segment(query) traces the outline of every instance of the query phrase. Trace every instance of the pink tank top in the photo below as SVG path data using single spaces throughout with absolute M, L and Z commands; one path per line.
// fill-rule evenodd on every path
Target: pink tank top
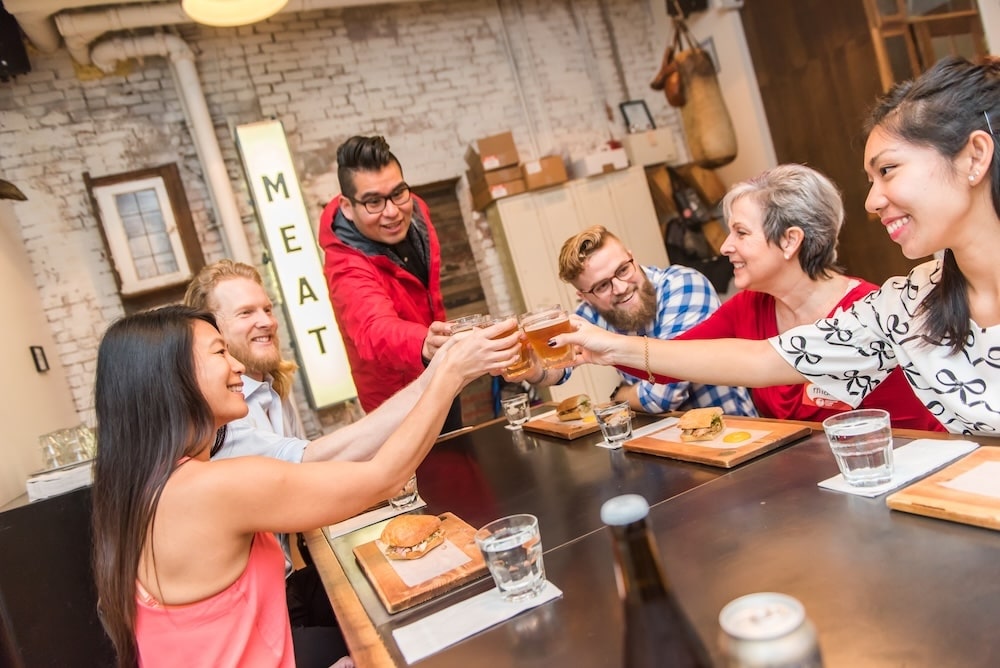
M 284 575 L 284 554 L 272 533 L 256 533 L 253 539 L 246 569 L 234 583 L 222 591 L 206 599 L 189 604 L 165 606 L 157 601 L 137 582 L 137 610 L 135 630 L 140 666 L 144 668 L 205 667 L 217 668 L 262 667 L 294 668 L 295 663 L 286 603 Z

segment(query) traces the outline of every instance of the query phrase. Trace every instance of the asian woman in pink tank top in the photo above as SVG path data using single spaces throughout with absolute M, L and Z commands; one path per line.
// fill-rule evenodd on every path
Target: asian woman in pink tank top
M 495 373 L 514 362 L 519 352 L 518 334 L 491 341 L 509 322 L 451 339 L 440 351 L 445 353 L 422 398 L 371 460 L 362 462 L 324 462 L 293 464 L 260 456 L 210 461 L 211 448 L 220 443 L 226 424 L 248 413 L 241 389 L 242 365 L 229 355 L 211 315 L 185 307 L 173 306 L 125 317 L 108 328 L 98 351 L 95 398 L 98 427 L 98 450 L 93 491 L 94 567 L 102 620 L 118 654 L 118 666 L 295 666 L 284 594 L 284 558 L 272 533 L 293 533 L 331 524 L 356 514 L 399 489 L 431 448 L 454 398 L 467 383 L 486 372 Z

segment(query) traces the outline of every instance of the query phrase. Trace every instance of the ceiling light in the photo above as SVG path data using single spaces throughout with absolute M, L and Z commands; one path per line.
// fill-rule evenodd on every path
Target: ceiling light
M 199 23 L 212 26 L 227 27 L 246 25 L 261 21 L 277 13 L 286 5 L 288 0 L 182 0 L 181 5 L 184 12 L 193 20 Z

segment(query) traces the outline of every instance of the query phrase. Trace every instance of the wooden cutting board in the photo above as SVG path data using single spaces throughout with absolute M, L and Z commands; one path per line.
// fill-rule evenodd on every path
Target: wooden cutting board
M 593 415 L 588 416 L 589 420 L 582 420 L 560 421 L 555 413 L 530 420 L 524 424 L 522 428 L 528 431 L 536 432 L 570 440 L 596 432 L 601 430 Z
M 475 529 L 452 513 L 439 514 L 446 539 L 470 558 L 468 562 L 413 586 L 408 586 L 400 577 L 374 541 L 354 547 L 354 555 L 379 598 L 389 613 L 399 612 L 435 597 L 478 577 L 486 571 L 486 564 L 474 539 Z M 447 543 L 429 552 L 423 559 L 433 559 L 437 550 L 452 549 Z
M 711 441 L 683 442 L 680 438 L 680 429 L 674 426 L 640 437 L 625 441 L 623 446 L 625 450 L 650 454 L 726 468 L 730 468 L 791 442 L 807 436 L 811 433 L 811 429 L 804 425 L 765 420 L 726 416 L 724 431 Z
M 924 479 L 888 496 L 886 502 L 889 507 L 897 510 L 996 530 L 1000 530 L 1000 497 L 946 487 L 942 483 L 948 483 L 982 465 L 995 466 L 1000 464 L 1000 447 L 980 447 L 961 459 Z M 998 492 L 998 483 L 993 481 L 993 490 Z

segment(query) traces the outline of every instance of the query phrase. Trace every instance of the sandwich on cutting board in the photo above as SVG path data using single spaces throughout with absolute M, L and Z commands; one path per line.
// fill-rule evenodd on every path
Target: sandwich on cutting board
M 560 402 L 557 407 L 557 418 L 561 421 L 583 420 L 586 421 L 596 421 L 589 396 L 585 394 L 579 394 L 567 398 Z
M 725 429 L 723 417 L 723 409 L 718 407 L 707 407 L 689 410 L 678 420 L 677 427 L 681 429 L 681 440 L 686 442 L 711 440 Z
M 445 539 L 440 518 L 433 515 L 412 515 L 408 514 L 395 517 L 387 523 L 380 537 L 381 542 L 385 545 L 384 553 L 387 558 L 398 560 L 411 560 L 421 558 L 433 549 L 443 543 Z

